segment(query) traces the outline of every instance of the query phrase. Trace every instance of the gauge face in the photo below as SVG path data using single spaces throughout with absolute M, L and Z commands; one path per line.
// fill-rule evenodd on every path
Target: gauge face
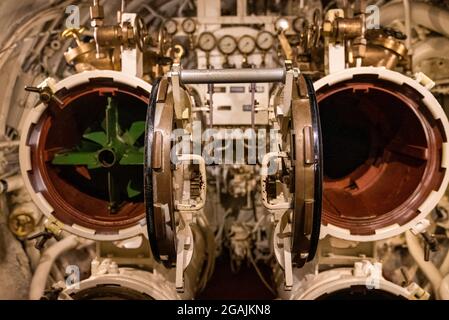
M 182 28 L 185 33 L 190 34 L 194 33 L 196 30 L 196 23 L 193 19 L 189 18 L 187 19 L 185 19 L 182 24 Z
M 256 40 L 257 47 L 261 50 L 266 51 L 270 50 L 273 47 L 274 43 L 274 38 L 272 34 L 270 32 L 266 31 L 263 31 L 259 33 Z
M 176 34 L 177 30 L 177 22 L 175 20 L 171 19 L 169 20 L 167 20 L 164 24 L 164 28 L 167 32 L 168 34 L 172 35 Z
M 288 20 L 284 18 L 281 18 L 276 21 L 275 26 L 277 31 L 285 31 L 290 28 L 290 24 Z
M 227 36 L 222 37 L 219 42 L 218 45 L 220 52 L 226 55 L 230 55 L 230 54 L 234 53 L 237 48 L 237 42 L 235 38 L 229 35 L 225 35 Z
M 256 46 L 256 42 L 254 38 L 248 35 L 244 35 L 246 36 L 241 37 L 238 43 L 238 48 L 241 53 L 246 55 L 251 53 L 255 50 Z
M 301 17 L 297 17 L 293 22 L 293 28 L 295 32 L 300 33 L 307 29 L 308 25 L 307 21 L 305 18 Z
M 214 35 L 210 32 L 205 32 L 201 34 L 198 40 L 198 47 L 202 50 L 208 52 L 213 50 L 216 46 L 216 39 Z

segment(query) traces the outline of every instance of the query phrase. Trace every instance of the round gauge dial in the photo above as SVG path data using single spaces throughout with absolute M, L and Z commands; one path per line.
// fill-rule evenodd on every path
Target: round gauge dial
M 172 19 L 168 20 L 164 23 L 164 28 L 168 34 L 173 35 L 177 33 L 178 26 L 176 21 Z
M 308 28 L 308 23 L 306 19 L 302 17 L 297 17 L 293 22 L 293 28 L 295 32 L 300 33 L 304 31 Z
M 263 31 L 259 33 L 256 40 L 257 47 L 261 50 L 266 51 L 270 50 L 273 47 L 274 43 L 274 37 L 270 32 L 266 31 Z
M 241 37 L 238 43 L 238 48 L 241 53 L 245 55 L 250 54 L 255 50 L 256 46 L 256 42 L 254 38 L 248 35 L 246 35 Z
M 185 33 L 190 34 L 194 33 L 196 30 L 196 23 L 193 19 L 189 18 L 188 18 L 184 20 L 182 24 L 182 28 Z
M 214 35 L 210 32 L 205 32 L 201 34 L 198 40 L 198 47 L 202 50 L 208 52 L 213 50 L 216 46 L 216 39 Z
M 277 31 L 285 31 L 289 29 L 290 28 L 290 24 L 288 20 L 284 18 L 281 18 L 276 21 L 275 26 Z
M 237 42 L 235 38 L 229 35 L 226 35 L 219 40 L 218 47 L 221 53 L 226 54 L 224 55 L 229 55 L 233 53 L 234 53 L 237 48 Z

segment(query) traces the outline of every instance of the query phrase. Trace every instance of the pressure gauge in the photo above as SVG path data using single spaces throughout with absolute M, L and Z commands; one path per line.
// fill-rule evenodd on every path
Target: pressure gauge
M 200 36 L 198 40 L 198 47 L 202 50 L 206 52 L 209 52 L 213 50 L 216 46 L 216 39 L 214 35 L 210 32 L 203 32 Z
M 218 44 L 218 48 L 222 54 L 226 55 L 230 55 L 235 52 L 235 51 L 237 48 L 237 43 L 236 39 L 232 36 L 228 35 L 225 35 L 220 39 Z
M 266 31 L 263 31 L 259 33 L 256 39 L 256 43 L 258 48 L 263 51 L 267 51 L 271 49 L 273 47 L 274 43 L 274 38 L 272 34 L 270 32 Z
M 255 50 L 256 46 L 256 42 L 254 38 L 248 35 L 245 35 L 241 37 L 238 43 L 238 48 L 240 52 L 244 55 L 246 55 L 250 54 Z
M 302 33 L 304 31 L 308 28 L 308 23 L 306 19 L 302 17 L 297 17 L 293 22 L 293 27 L 294 31 L 298 33 Z
M 173 35 L 177 33 L 177 30 L 178 26 L 176 21 L 172 19 L 168 19 L 164 24 L 164 28 L 169 35 Z
M 182 26 L 183 31 L 188 34 L 193 34 L 196 30 L 196 23 L 193 19 L 189 18 L 188 18 L 183 21 Z
M 289 29 L 290 28 L 290 24 L 288 20 L 284 18 L 281 18 L 277 20 L 275 24 L 276 30 L 279 32 L 283 32 Z

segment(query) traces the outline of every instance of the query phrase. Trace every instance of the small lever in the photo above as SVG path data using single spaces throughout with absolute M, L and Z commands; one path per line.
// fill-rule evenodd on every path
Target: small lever
M 256 89 L 256 85 L 255 83 L 251 83 L 250 89 L 251 95 L 251 126 L 254 131 L 255 129 L 255 119 L 256 105 L 257 103 L 255 97 Z
M 435 236 L 426 231 L 427 232 L 425 232 L 421 234 L 425 242 L 424 253 L 424 259 L 425 261 L 429 261 L 430 259 L 430 252 L 434 252 L 438 251 L 438 242 Z
M 42 250 L 48 240 L 54 237 L 54 236 L 55 235 L 47 230 L 45 230 L 27 238 L 27 240 L 35 240 L 40 239 L 36 242 L 35 247 L 36 249 L 40 251 Z
M 214 84 L 210 83 L 209 85 L 208 83 L 209 102 L 210 114 L 209 112 L 210 116 L 209 127 L 212 128 L 214 123 L 213 121 L 214 109 L 213 98 L 215 91 Z

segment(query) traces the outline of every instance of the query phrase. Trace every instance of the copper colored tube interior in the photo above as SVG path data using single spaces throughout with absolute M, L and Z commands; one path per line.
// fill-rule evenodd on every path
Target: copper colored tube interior
M 323 223 L 347 229 L 356 235 L 373 235 L 376 230 L 396 224 L 403 225 L 411 220 L 419 214 L 418 208 L 427 198 L 432 190 L 438 190 L 445 172 L 440 168 L 442 143 L 446 139 L 440 122 L 434 120 L 427 108 L 420 102 L 422 97 L 412 88 L 367 76 L 319 89 L 317 94 L 322 125 L 324 162 Z
M 136 225 L 144 216 L 143 195 L 129 199 L 126 192 L 126 184 L 132 179 L 143 185 L 142 166 L 124 166 L 114 169 L 114 176 L 122 191 L 120 196 L 121 205 L 118 211 L 110 212 L 108 208 L 108 178 L 107 171 L 102 169 L 89 170 L 86 166 L 56 166 L 51 163 L 55 153 L 69 151 L 83 143 L 93 143 L 84 141 L 82 137 L 86 130 L 99 131 L 104 131 L 105 109 L 107 105 L 107 97 L 112 95 L 118 103 L 119 122 L 122 130 L 127 130 L 134 121 L 145 121 L 148 99 L 148 93 L 141 89 L 113 83 L 109 84 L 103 80 L 100 84 L 93 82 L 67 91 L 63 90 L 57 94 L 64 103 L 62 107 L 52 103 L 47 109 L 37 124 L 33 127 L 28 139 L 28 143 L 31 148 L 31 157 L 33 164 L 33 170 L 29 174 L 35 190 L 39 190 L 54 210 L 53 215 L 59 220 L 69 225 L 75 224 L 104 233 L 115 233 L 119 230 Z M 143 135 L 140 142 L 143 146 Z
M 344 289 L 339 290 L 322 296 L 316 300 L 341 300 L 354 299 L 355 297 L 359 300 L 407 300 L 406 298 L 394 294 L 380 289 L 369 289 L 365 286 L 351 286 L 350 288 Z

